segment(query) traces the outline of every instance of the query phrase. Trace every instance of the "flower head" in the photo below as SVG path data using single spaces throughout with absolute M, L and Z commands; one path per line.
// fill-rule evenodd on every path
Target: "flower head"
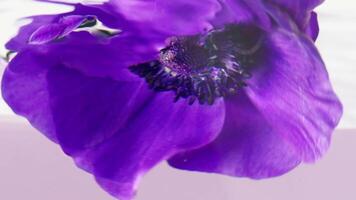
M 74 11 L 62 14 L 34 16 L 32 23 L 21 28 L 18 34 L 7 43 L 7 49 L 18 53 L 9 63 L 3 77 L 2 96 L 16 113 L 27 118 L 33 126 L 59 145 L 67 155 L 71 156 L 79 167 L 93 174 L 100 185 L 113 196 L 123 199 L 133 199 L 140 176 L 165 159 L 175 168 L 259 179 L 281 175 L 289 171 L 302 162 L 313 162 L 324 154 L 330 143 L 331 135 L 342 114 L 342 106 L 332 89 L 324 64 L 313 42 L 318 37 L 317 15 L 311 11 L 322 1 L 316 0 L 264 0 L 252 1 L 242 0 L 170 1 L 166 0 L 128 1 L 112 0 L 104 4 L 92 5 L 73 4 Z M 95 25 L 102 24 L 114 31 L 107 31 Z

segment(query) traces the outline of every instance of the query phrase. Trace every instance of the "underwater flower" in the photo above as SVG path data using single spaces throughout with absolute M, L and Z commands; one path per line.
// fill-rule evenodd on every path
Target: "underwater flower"
M 232 176 L 259 179 L 282 175 L 304 162 L 313 162 L 322 156 L 329 147 L 332 133 L 342 115 L 342 106 L 332 89 L 325 66 L 314 44 L 318 34 L 317 15 L 312 10 L 323 1 L 317 0 L 256 0 L 208 0 L 202 1 L 180 0 L 134 0 L 130 1 L 112 0 L 104 4 L 88 5 L 65 3 L 76 7 L 72 12 L 62 14 L 33 16 L 31 23 L 22 27 L 17 35 L 6 44 L 7 49 L 17 54 L 8 64 L 2 80 L 2 95 L 14 112 L 27 118 L 33 126 L 53 141 L 59 144 L 65 153 L 73 158 L 77 166 L 93 174 L 101 187 L 117 198 L 127 200 L 134 198 L 140 178 L 158 163 L 165 160 L 173 167 L 185 170 L 224 174 Z M 100 22 L 110 30 L 97 27 Z

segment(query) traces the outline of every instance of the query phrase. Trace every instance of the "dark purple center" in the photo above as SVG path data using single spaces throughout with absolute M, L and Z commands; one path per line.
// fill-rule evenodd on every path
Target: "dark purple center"
M 222 29 L 212 31 L 204 35 L 179 37 L 172 37 L 165 48 L 160 51 L 159 58 L 153 61 L 129 67 L 131 71 L 141 77 L 145 78 L 150 88 L 158 92 L 167 91 L 174 91 L 176 95 L 175 102 L 181 98 L 188 99 L 188 103 L 191 104 L 198 100 L 200 104 L 213 104 L 216 98 L 218 98 L 236 94 L 240 88 L 247 86 L 245 80 L 251 77 L 251 68 L 258 59 L 258 55 L 262 42 L 262 31 L 255 27 L 243 25 L 229 25 Z

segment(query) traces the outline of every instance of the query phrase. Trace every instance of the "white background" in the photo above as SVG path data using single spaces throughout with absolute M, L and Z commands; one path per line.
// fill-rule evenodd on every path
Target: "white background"
M 337 93 L 341 99 L 344 105 L 344 116 L 338 128 L 356 128 L 356 49 L 356 1 L 348 0 L 327 0 L 324 4 L 317 9 L 319 16 L 321 31 L 317 44 L 326 63 L 332 82 Z M 16 33 L 17 27 L 25 22 L 20 22 L 15 20 L 25 16 L 37 14 L 45 14 L 62 12 L 72 10 L 68 7 L 37 2 L 33 2 L 29 0 L 0 0 L 0 52 L 2 55 L 6 52 L 3 45 L 8 39 Z M 0 117 L 4 117 L 5 115 L 9 118 L 14 118 L 13 114 L 0 97 Z M 3 69 L 0 65 L 0 76 Z M 89 2 L 95 2 L 92 0 Z

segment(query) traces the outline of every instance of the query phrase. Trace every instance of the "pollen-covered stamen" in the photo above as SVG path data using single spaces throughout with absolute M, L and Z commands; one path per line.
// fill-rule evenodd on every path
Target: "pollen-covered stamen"
M 203 68 L 209 65 L 209 61 L 206 58 L 210 55 L 207 49 L 201 47 L 198 43 L 198 38 L 194 37 L 188 38 L 178 38 L 174 37 L 169 39 L 169 46 L 161 50 L 159 59 L 160 63 L 164 66 L 166 71 L 171 73 L 173 75 L 189 75 L 197 72 Z
M 255 61 L 256 53 L 259 49 L 261 41 L 260 37 L 256 37 L 250 38 L 251 34 L 246 35 L 242 29 L 251 27 L 228 26 L 224 28 L 225 29 L 213 31 L 204 36 L 176 37 L 170 39 L 166 48 L 162 49 L 158 59 L 154 61 L 137 65 L 130 67 L 131 71 L 146 79 L 147 82 L 152 89 L 156 91 L 174 91 L 176 95 L 175 102 L 181 98 L 188 99 L 189 104 L 193 104 L 196 100 L 201 104 L 213 104 L 216 98 L 232 95 L 237 93 L 239 89 L 246 86 L 245 80 L 251 77 L 249 70 Z

